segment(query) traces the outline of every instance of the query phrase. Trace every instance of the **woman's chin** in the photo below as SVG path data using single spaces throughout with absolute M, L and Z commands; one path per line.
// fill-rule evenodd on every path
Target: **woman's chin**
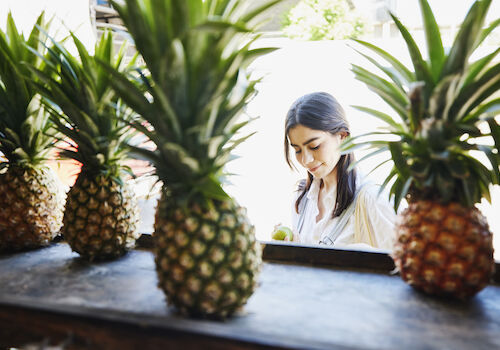
M 323 179 L 332 173 L 330 172 L 332 171 L 327 171 L 329 170 L 324 167 L 321 167 L 321 168 L 314 172 L 310 172 L 314 179 Z
M 324 177 L 324 174 L 321 172 L 315 172 L 310 174 L 312 175 L 314 179 L 320 179 Z

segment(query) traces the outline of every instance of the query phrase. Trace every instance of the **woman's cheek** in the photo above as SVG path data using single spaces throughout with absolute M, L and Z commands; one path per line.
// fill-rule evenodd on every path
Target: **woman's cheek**
M 304 167 L 303 162 L 302 164 L 302 159 L 301 154 L 296 154 L 295 157 L 298 163 L 303 167 Z

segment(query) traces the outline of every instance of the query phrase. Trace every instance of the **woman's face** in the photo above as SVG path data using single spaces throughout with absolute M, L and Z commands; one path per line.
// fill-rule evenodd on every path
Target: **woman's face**
M 331 174 L 336 174 L 334 170 L 340 158 L 340 145 L 344 136 L 340 133 L 334 134 L 324 131 L 311 129 L 302 125 L 297 125 L 289 130 L 288 136 L 291 145 L 295 151 L 297 161 L 305 168 L 316 178 L 324 178 Z

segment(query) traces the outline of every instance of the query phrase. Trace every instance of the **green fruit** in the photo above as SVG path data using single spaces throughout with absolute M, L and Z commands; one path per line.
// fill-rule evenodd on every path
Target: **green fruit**
M 285 240 L 287 237 L 289 241 L 293 241 L 293 233 L 291 229 L 286 226 L 280 225 L 276 225 L 272 233 L 272 239 L 277 240 Z

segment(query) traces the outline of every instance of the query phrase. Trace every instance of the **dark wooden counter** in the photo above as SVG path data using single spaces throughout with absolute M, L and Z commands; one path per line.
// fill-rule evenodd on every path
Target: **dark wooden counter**
M 64 244 L 56 244 L 45 249 L 8 256 L 0 256 L 0 348 L 50 338 L 52 343 L 68 342 L 68 348 L 111 349 L 243 349 L 266 348 L 323 349 L 500 349 L 500 287 L 492 284 L 470 301 L 464 302 L 434 299 L 416 292 L 402 282 L 399 277 L 384 273 L 365 270 L 316 267 L 266 262 L 261 275 L 261 286 L 247 304 L 243 313 L 227 321 L 192 320 L 180 317 L 167 307 L 163 294 L 158 288 L 152 252 L 136 250 L 117 261 L 93 264 L 84 263 Z

